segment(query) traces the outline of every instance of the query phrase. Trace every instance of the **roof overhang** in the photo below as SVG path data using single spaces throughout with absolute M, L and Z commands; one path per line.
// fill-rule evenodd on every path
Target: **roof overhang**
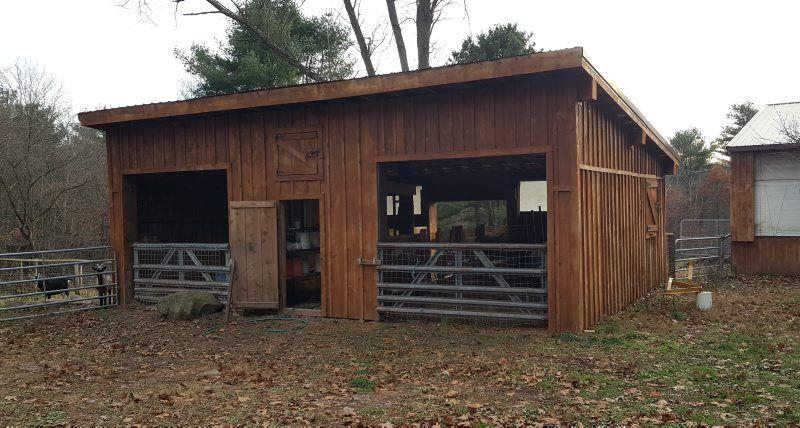
M 781 144 L 770 144 L 762 145 L 740 146 L 729 146 L 725 149 L 729 154 L 739 152 L 758 152 L 779 151 L 796 150 L 800 150 L 800 144 L 794 143 L 785 143 Z
M 653 141 L 664 155 L 677 165 L 677 153 L 650 124 L 624 95 L 599 74 L 583 55 L 583 47 L 566 49 L 468 64 L 463 64 L 353 79 L 300 85 L 216 96 L 107 109 L 79 113 L 78 117 L 82 125 L 99 129 L 106 129 L 113 124 L 178 116 L 196 115 L 227 111 L 274 106 L 338 100 L 451 85 L 465 84 L 482 81 L 566 70 L 580 70 L 591 76 L 591 84 L 613 101 L 627 121 L 640 129 L 642 134 L 642 142 Z

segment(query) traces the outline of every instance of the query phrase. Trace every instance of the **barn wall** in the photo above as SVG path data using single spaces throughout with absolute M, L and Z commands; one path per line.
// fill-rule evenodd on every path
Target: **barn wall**
M 731 156 L 731 236 L 731 240 L 735 242 L 753 242 L 755 235 L 755 192 L 754 157 L 752 152 L 733 152 Z
M 754 152 L 732 152 L 731 157 L 731 240 L 732 262 L 734 270 L 738 273 L 747 274 L 800 275 L 800 237 L 755 236 L 755 171 Z
M 577 117 L 579 132 L 581 212 L 581 232 L 583 244 L 581 255 L 575 255 L 582 260 L 582 281 L 584 297 L 582 309 L 586 327 L 595 324 L 600 318 L 617 312 L 636 299 L 644 295 L 667 279 L 663 176 L 665 167 L 654 150 L 652 142 L 642 145 L 640 134 L 633 134 L 622 125 L 616 115 L 612 115 L 597 102 L 587 101 L 578 104 Z M 647 182 L 659 187 L 653 190 L 659 211 L 657 232 L 647 238 L 648 209 Z
M 123 175 L 178 170 L 227 169 L 229 198 L 233 201 L 320 198 L 323 244 L 323 306 L 331 317 L 377 319 L 375 269 L 357 264 L 357 257 L 371 258 L 377 256 L 377 162 L 404 159 L 499 155 L 537 152 L 548 154 L 548 181 L 553 201 L 549 206 L 550 213 L 565 211 L 563 216 L 550 215 L 549 233 L 550 251 L 562 261 L 549 266 L 551 328 L 575 329 L 580 325 L 570 314 L 581 294 L 574 292 L 580 282 L 580 261 L 571 258 L 580 242 L 579 225 L 575 107 L 576 93 L 574 77 L 565 76 L 545 78 L 537 77 L 496 83 L 482 82 L 480 87 L 458 87 L 434 93 L 409 94 L 378 99 L 232 112 L 215 115 L 164 119 L 118 125 L 107 131 L 113 243 L 120 256 L 121 277 L 126 298 L 131 299 L 130 244 L 135 237 L 135 228 L 130 223 L 130 189 Z M 275 169 L 270 135 L 277 130 L 308 128 L 319 128 L 322 132 L 323 179 L 315 181 L 278 182 L 269 173 Z
M 800 275 L 800 237 L 776 237 L 758 236 L 751 242 L 732 242 L 732 262 L 736 273 L 745 274 L 796 275 Z

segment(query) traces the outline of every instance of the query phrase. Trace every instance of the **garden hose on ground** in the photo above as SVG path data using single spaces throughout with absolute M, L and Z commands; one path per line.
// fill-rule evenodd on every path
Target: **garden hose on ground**
M 243 319 L 244 322 L 250 324 L 256 324 L 266 322 L 271 324 L 266 327 L 266 333 L 286 333 L 302 329 L 308 325 L 308 321 L 302 318 L 285 315 L 273 315 L 271 316 L 263 316 L 247 318 Z M 220 324 L 211 327 L 204 332 L 203 336 L 207 337 L 212 333 L 224 326 L 224 324 Z M 283 328 L 279 328 L 275 325 L 282 323 L 293 323 L 294 325 Z

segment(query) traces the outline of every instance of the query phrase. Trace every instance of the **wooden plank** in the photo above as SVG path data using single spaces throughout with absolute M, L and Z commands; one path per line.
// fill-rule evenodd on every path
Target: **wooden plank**
M 753 242 L 755 238 L 755 189 L 754 156 L 752 152 L 733 152 L 731 157 L 731 240 L 741 242 Z
M 148 167 L 123 169 L 121 173 L 125 175 L 151 174 L 162 173 L 182 172 L 199 171 L 226 170 L 228 169 L 228 164 L 224 163 L 214 163 L 212 164 L 175 165 L 156 167 Z
M 363 317 L 363 275 L 362 268 L 356 263 L 356 259 L 362 256 L 361 240 L 362 230 L 362 217 L 363 213 L 362 200 L 363 196 L 360 190 L 361 174 L 361 154 L 359 149 L 361 134 L 360 120 L 363 112 L 358 104 L 347 104 L 344 111 L 344 172 L 345 214 L 342 220 L 347 223 L 346 232 L 343 237 L 346 244 L 344 261 L 345 273 L 345 282 L 347 289 L 347 317 L 358 319 Z
M 483 150 L 472 150 L 468 151 L 444 153 L 440 152 L 413 154 L 396 155 L 376 156 L 376 162 L 391 162 L 414 161 L 432 160 L 455 159 L 464 159 L 501 156 L 514 156 L 534 154 L 542 154 L 552 151 L 551 146 L 537 146 L 526 147 L 493 149 Z
M 367 103 L 361 113 L 360 148 L 360 189 L 359 189 L 361 208 L 360 214 L 361 218 L 360 240 L 361 257 L 372 259 L 377 257 L 378 227 L 378 221 L 377 214 L 379 210 L 377 182 L 377 165 L 374 160 L 378 141 L 378 110 Z M 358 266 L 362 272 L 361 282 L 362 292 L 362 315 L 363 319 L 377 320 L 377 275 L 375 267 L 365 266 Z
M 329 280 L 330 298 L 329 316 L 340 318 L 348 318 L 348 300 L 347 269 L 348 265 L 347 242 L 347 237 L 349 225 L 346 208 L 347 203 L 345 192 L 341 189 L 346 189 L 344 168 L 346 151 L 344 129 L 344 108 L 342 104 L 329 107 L 328 114 L 328 121 L 329 155 L 325 161 L 328 166 L 328 172 L 326 176 L 328 215 L 327 224 L 329 228 L 328 241 L 329 255 L 326 260 L 330 270 Z

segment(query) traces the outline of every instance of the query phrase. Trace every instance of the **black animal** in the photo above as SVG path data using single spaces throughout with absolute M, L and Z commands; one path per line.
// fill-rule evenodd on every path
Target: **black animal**
M 104 306 L 112 302 L 112 297 L 105 297 L 110 294 L 107 286 L 105 286 L 105 280 L 104 273 L 107 269 L 107 266 L 103 265 L 99 265 L 91 267 L 97 273 L 98 289 L 98 293 L 100 297 L 100 305 Z
M 38 273 L 34 278 L 37 283 L 37 287 L 40 292 L 45 292 L 46 299 L 49 300 L 51 296 L 61 294 L 66 298 L 69 296 L 69 280 L 62 278 L 55 278 L 51 279 L 47 278 L 43 278 Z

